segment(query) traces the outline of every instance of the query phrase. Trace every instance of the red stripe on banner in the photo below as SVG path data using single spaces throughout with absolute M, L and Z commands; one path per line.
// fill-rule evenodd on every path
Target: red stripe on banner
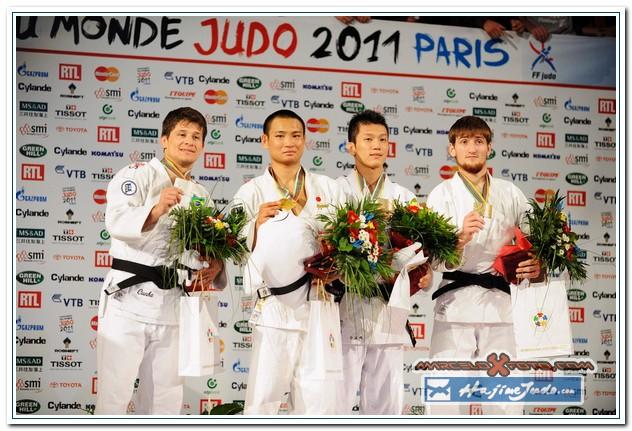
M 539 86 L 601 90 L 616 90 L 616 87 L 572 84 L 553 83 L 531 82 L 491 79 L 439 76 L 419 74 L 347 69 L 326 68 L 272 64 L 254 63 L 245 63 L 226 61 L 179 58 L 172 58 L 136 55 L 121 54 L 99 53 L 31 48 L 17 48 L 16 52 L 25 52 L 46 54 L 83 56 L 92 57 L 158 61 L 190 63 L 208 64 L 243 67 L 257 67 L 275 69 L 281 69 L 340 73 L 352 73 L 368 75 L 387 76 L 411 78 L 419 78 L 475 82 L 509 84 L 518 85 L 530 85 Z

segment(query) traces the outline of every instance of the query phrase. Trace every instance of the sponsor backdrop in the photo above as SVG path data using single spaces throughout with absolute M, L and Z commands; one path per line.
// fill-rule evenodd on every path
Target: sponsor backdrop
M 206 116 L 209 131 L 203 157 L 194 170 L 195 177 L 210 189 L 218 206 L 226 205 L 241 184 L 262 173 L 269 159 L 259 142 L 265 115 L 280 108 L 294 109 L 307 121 L 305 169 L 334 177 L 352 172 L 353 160 L 345 151 L 347 123 L 352 114 L 368 108 L 384 113 L 390 125 L 390 145 L 387 171 L 392 179 L 414 191 L 423 201 L 434 186 L 453 175 L 455 163 L 447 154 L 447 131 L 461 115 L 474 114 L 486 119 L 496 134 L 490 163 L 494 176 L 516 183 L 528 197 L 541 201 L 558 188 L 565 197 L 572 228 L 579 233 L 582 257 L 589 264 L 589 282 L 569 288 L 568 295 L 576 355 L 596 360 L 598 373 L 587 376 L 584 405 L 526 406 L 525 414 L 614 414 L 616 394 L 616 170 L 617 114 L 614 39 L 555 36 L 545 44 L 515 35 L 506 41 L 491 41 L 482 30 L 379 21 L 357 26 L 344 26 L 331 17 L 47 17 L 17 18 L 15 86 L 15 291 L 15 407 L 18 414 L 84 414 L 94 405 L 98 384 L 95 356 L 99 291 L 110 262 L 110 238 L 104 224 L 107 183 L 122 166 L 161 156 L 159 140 L 161 122 L 168 110 L 188 104 Z M 246 325 L 254 300 L 243 295 L 240 271 L 231 266 L 231 288 L 218 295 L 224 373 L 205 378 L 187 379 L 184 412 L 197 415 L 216 404 L 244 400 L 252 342 L 251 329 Z M 427 357 L 432 329 L 432 303 L 428 297 L 415 296 L 410 320 L 419 344 L 406 352 L 404 389 L 407 414 L 423 414 L 421 375 L 410 372 L 415 360 Z M 472 405 L 471 414 L 480 413 L 480 405 Z

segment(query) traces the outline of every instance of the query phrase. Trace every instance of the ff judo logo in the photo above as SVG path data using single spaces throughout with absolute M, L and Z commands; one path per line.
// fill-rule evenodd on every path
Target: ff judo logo
M 539 47 L 534 44 L 534 41 L 530 40 L 528 45 L 535 55 L 534 59 L 531 64 L 531 71 L 532 79 L 539 80 L 555 80 L 557 72 L 554 62 L 554 58 L 551 54 L 552 46 L 550 43 L 547 47 L 544 42 L 541 42 Z

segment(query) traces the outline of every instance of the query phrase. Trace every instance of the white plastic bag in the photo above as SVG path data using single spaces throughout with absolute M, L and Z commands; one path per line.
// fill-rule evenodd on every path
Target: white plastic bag
M 517 359 L 525 359 L 569 355 L 573 355 L 573 346 L 565 282 L 561 280 L 550 280 L 543 283 L 529 283 L 525 281 L 518 285 L 511 285 L 512 308 Z
M 325 300 L 311 300 L 307 331 L 303 346 L 301 358 L 303 378 L 317 380 L 343 380 L 343 369 L 341 335 L 339 305 L 333 301 Z
M 218 321 L 217 298 L 207 294 L 184 296 L 180 298 L 179 354 L 179 376 L 204 376 L 214 374 L 221 371 L 220 360 L 220 339 L 218 335 Z

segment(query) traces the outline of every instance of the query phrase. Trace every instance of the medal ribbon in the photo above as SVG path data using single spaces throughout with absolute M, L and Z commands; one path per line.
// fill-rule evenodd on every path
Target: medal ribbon
M 484 182 L 482 194 L 478 189 L 468 178 L 463 175 L 458 171 L 457 173 L 463 181 L 466 188 L 469 191 L 476 201 L 478 205 L 475 204 L 475 206 L 479 206 L 484 211 L 487 205 L 487 201 L 489 193 L 490 185 L 490 181 L 489 174 L 485 174 L 485 184 Z
M 369 190 L 369 199 L 373 200 L 377 199 L 381 194 L 383 189 L 386 175 L 387 174 L 383 173 L 378 180 L 374 189 L 371 193 L 366 180 L 362 176 L 356 169 L 356 176 L 360 190 L 363 192 L 365 187 Z
M 281 186 L 271 166 L 269 170 L 274 180 L 278 190 L 282 197 L 296 201 L 304 185 L 304 172 L 302 166 L 297 172 L 294 182 L 293 192 L 291 192 L 286 188 Z
M 184 173 L 175 165 L 175 163 L 170 160 L 165 156 L 161 161 L 162 164 L 177 177 L 186 180 L 188 180 L 187 176 L 189 175 L 191 171 L 188 171 Z

